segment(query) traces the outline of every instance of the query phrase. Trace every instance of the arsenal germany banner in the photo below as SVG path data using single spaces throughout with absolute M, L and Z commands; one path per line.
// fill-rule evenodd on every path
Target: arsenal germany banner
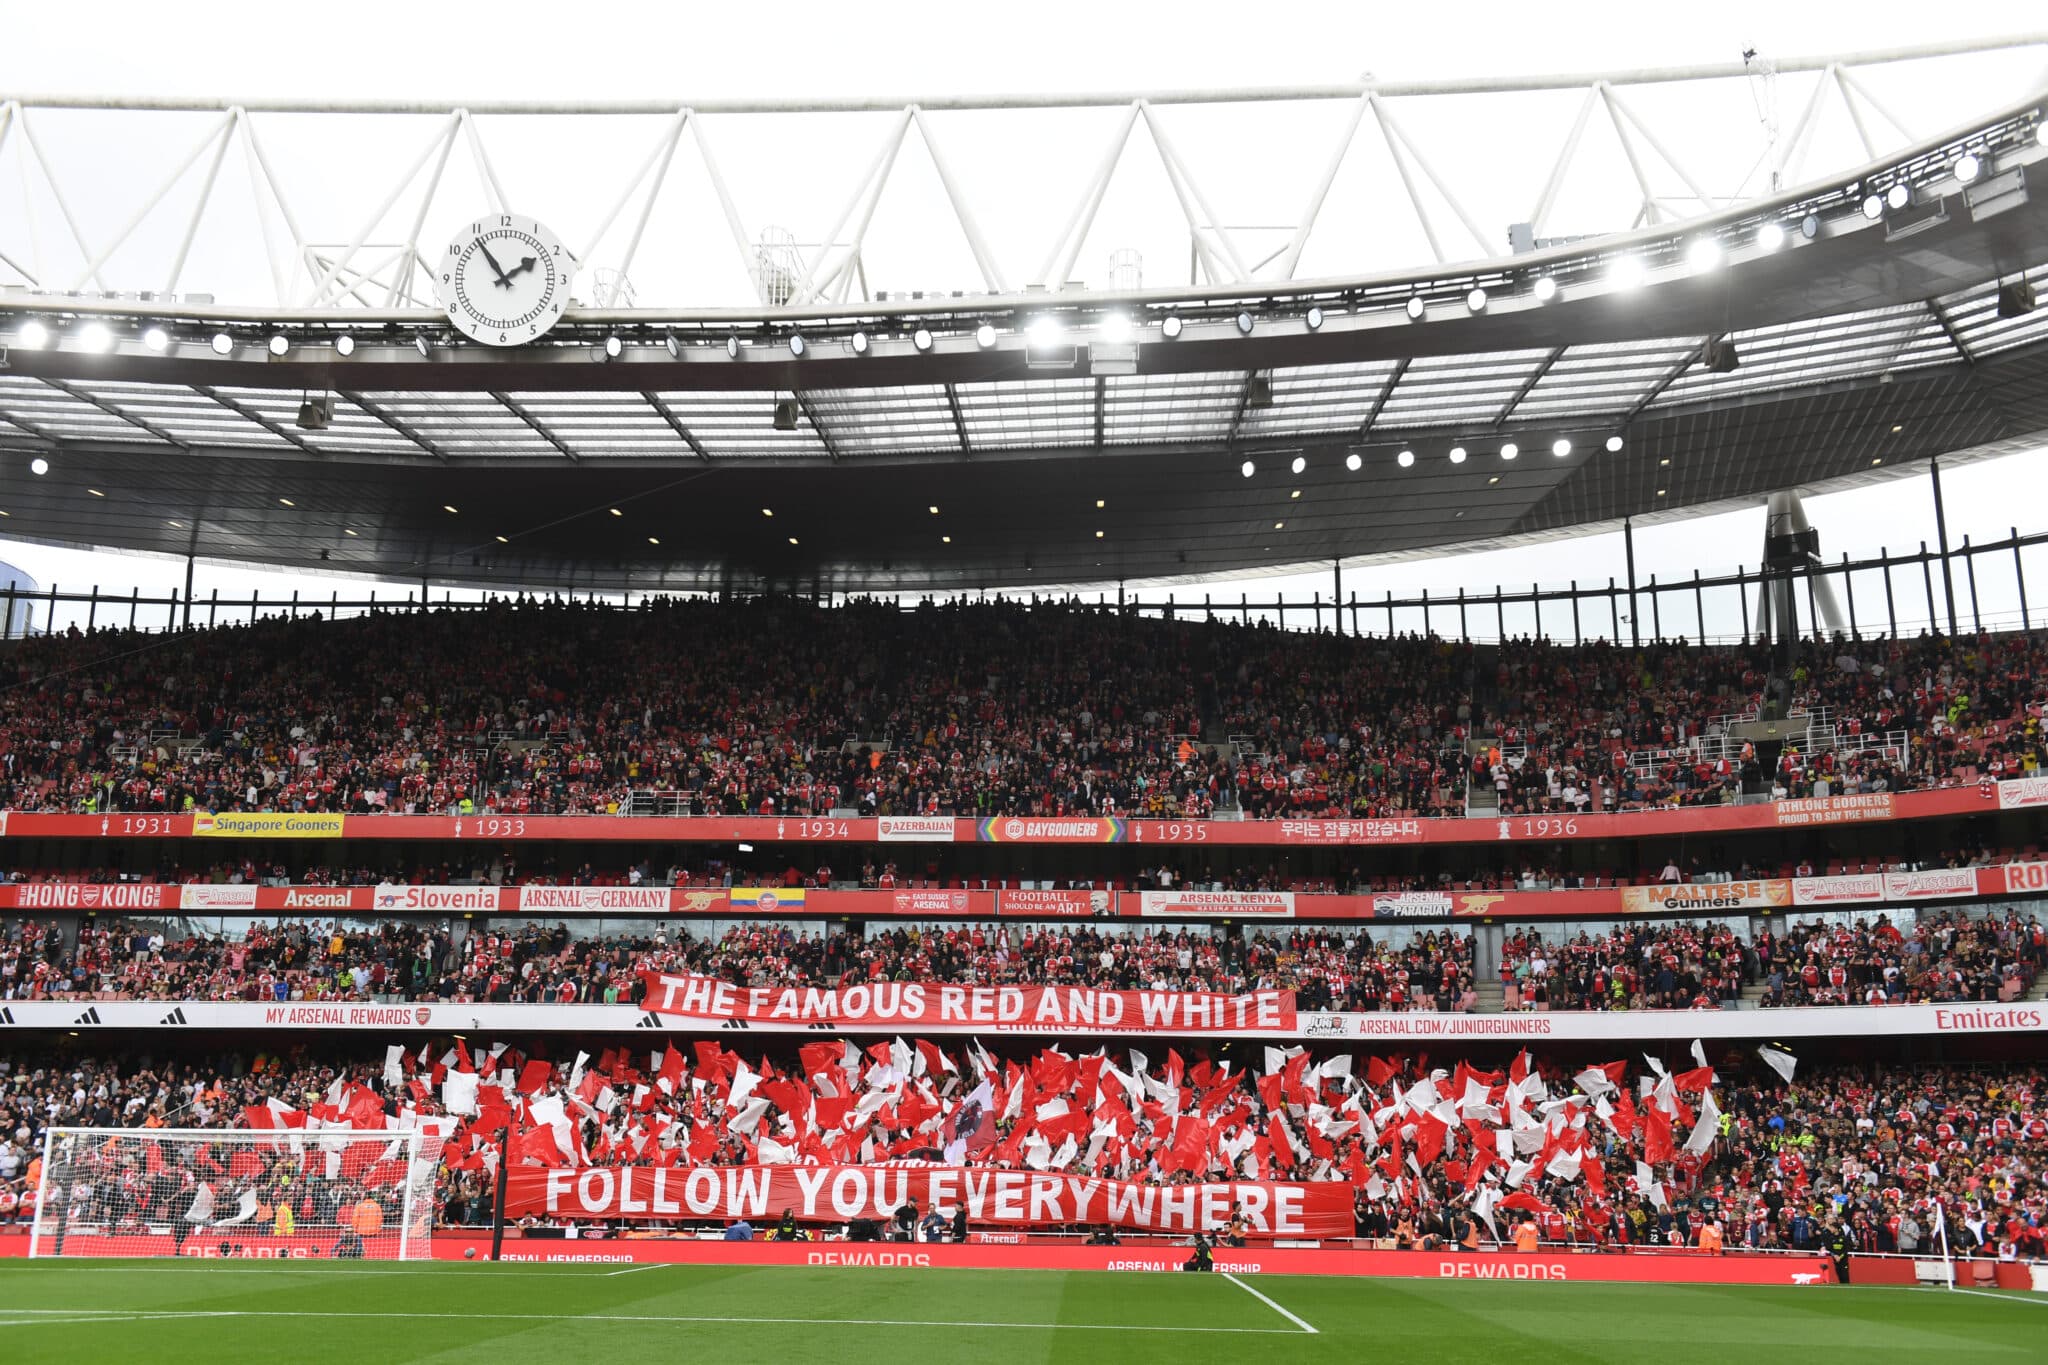
M 1179 1032 L 1199 1030 L 1288 1033 L 1296 1028 L 1296 999 L 1292 991 L 1263 991 L 1239 995 L 1187 992 L 1101 990 L 1063 987 L 975 987 L 883 982 L 841 988 L 745 987 L 702 976 L 644 973 L 645 1008 L 659 1014 L 771 1024 L 824 1026 L 849 1029 L 976 1028 L 1038 1031 L 1076 1028 L 1113 1028 L 1120 1032 Z
M 1235 1204 L 1256 1234 L 1286 1237 L 1350 1236 L 1354 1231 L 1352 1187 L 1340 1182 L 1219 1182 L 1162 1186 L 1061 1174 L 968 1167 L 778 1166 L 668 1168 L 664 1167 L 513 1168 L 507 1172 L 506 1215 L 590 1219 L 735 1219 L 771 1222 L 787 1209 L 808 1223 L 888 1218 L 909 1199 L 925 1212 L 965 1208 L 970 1222 L 1033 1226 L 1088 1224 L 1182 1234 L 1222 1228 Z

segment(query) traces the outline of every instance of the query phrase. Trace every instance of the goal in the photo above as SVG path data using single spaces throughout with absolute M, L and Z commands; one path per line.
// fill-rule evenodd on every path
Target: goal
M 428 1259 L 443 1136 L 430 1128 L 281 1130 L 53 1128 L 46 1132 L 30 1246 L 31 1257 L 168 1257 Z

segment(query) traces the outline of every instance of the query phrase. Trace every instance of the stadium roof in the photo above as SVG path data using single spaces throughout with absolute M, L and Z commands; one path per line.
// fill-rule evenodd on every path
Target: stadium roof
M 1245 279 L 1138 293 L 1064 291 L 731 310 L 574 309 L 548 345 L 501 352 L 453 344 L 444 325 L 421 308 L 220 306 L 28 292 L 0 295 L 0 507 L 7 533 L 28 538 L 468 581 L 614 587 L 968 588 L 1188 576 L 1479 542 L 1715 503 L 2020 442 L 2048 432 L 2048 312 L 2001 317 L 2000 288 L 2024 277 L 2048 284 L 2048 198 L 2028 193 L 2047 156 L 2038 97 L 1822 182 L 1651 227 L 1468 264 L 1300 282 Z M 331 392 L 331 423 L 300 427 L 302 400 Z

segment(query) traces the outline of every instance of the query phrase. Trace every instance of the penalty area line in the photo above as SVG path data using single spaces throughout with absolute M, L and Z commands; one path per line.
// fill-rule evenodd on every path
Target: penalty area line
M 477 1319 L 514 1322 L 568 1322 L 589 1316 L 579 1313 L 438 1312 L 333 1310 L 116 1310 L 0 1308 L 0 1318 L 12 1318 L 11 1326 L 76 1325 L 98 1322 L 198 1319 L 279 1319 L 408 1320 Z M 997 1321 L 784 1317 L 721 1315 L 627 1315 L 603 1313 L 606 1322 L 736 1325 L 810 1326 L 830 1325 L 962 1329 L 992 1329 L 1222 1335 L 1296 1335 L 1300 1333 L 1275 1328 Z M 1268 1303 L 1311 1333 L 1316 1330 L 1267 1299 Z
M 1234 1274 L 1223 1272 L 1222 1277 L 1262 1302 L 1298 1326 L 1302 1332 L 1309 1334 L 1319 1334 L 1319 1330 L 1302 1318 L 1282 1306 L 1262 1292 L 1245 1283 Z

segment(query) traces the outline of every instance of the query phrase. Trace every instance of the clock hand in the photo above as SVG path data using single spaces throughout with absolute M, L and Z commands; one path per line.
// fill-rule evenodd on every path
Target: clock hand
M 475 243 L 497 277 L 495 283 L 509 287 L 509 278 L 480 238 Z
M 523 257 L 519 264 L 506 273 L 503 278 L 508 284 L 511 279 L 522 273 L 532 271 L 536 264 L 536 258 L 530 257 Z

